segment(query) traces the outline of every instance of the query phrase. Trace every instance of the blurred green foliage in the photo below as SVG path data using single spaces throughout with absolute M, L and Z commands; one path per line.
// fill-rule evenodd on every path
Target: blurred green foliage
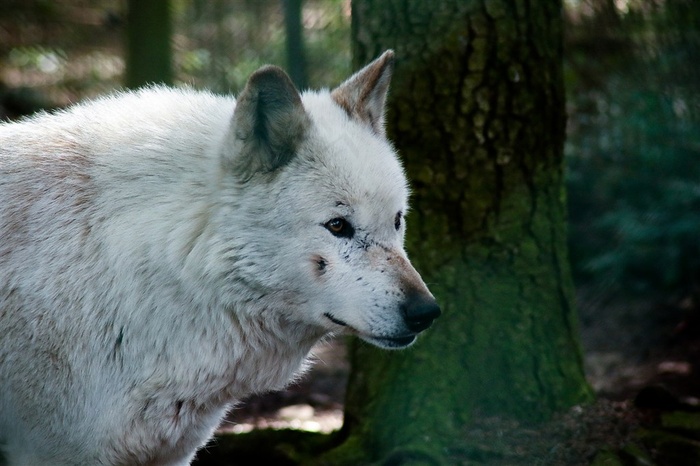
M 700 3 L 692 0 L 628 1 L 591 0 L 586 2 L 568 2 L 568 14 L 566 75 L 570 118 L 568 141 L 566 145 L 570 223 L 570 245 L 573 269 L 579 283 L 590 283 L 606 291 L 653 292 L 682 295 L 696 293 L 700 282 L 700 9 Z
M 273 64 L 286 68 L 284 19 L 280 0 L 175 0 L 176 31 L 175 44 L 176 67 L 179 71 L 178 81 L 222 92 L 237 92 L 241 90 L 248 76 L 259 67 L 265 64 Z M 310 88 L 327 87 L 337 84 L 350 72 L 350 13 L 348 0 L 306 0 L 303 5 L 302 23 L 308 64 Z
M 55 2 L 44 0 L 0 0 L 0 89 L 29 88 L 59 105 L 104 93 L 124 85 L 126 21 L 126 0 L 75 0 Z M 281 0 L 171 0 L 174 83 L 219 92 L 239 92 L 252 71 L 265 64 L 275 64 L 286 68 L 284 19 Z M 338 83 L 350 73 L 350 0 L 304 0 L 302 24 L 309 77 L 309 87 L 328 87 Z M 0 101 L 0 119 L 2 115 L 2 105 Z

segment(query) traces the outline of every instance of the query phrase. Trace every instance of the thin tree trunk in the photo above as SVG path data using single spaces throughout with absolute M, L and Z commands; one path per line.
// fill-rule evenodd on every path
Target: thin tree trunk
M 282 0 L 284 15 L 286 39 L 287 70 L 294 83 L 299 89 L 303 89 L 307 87 L 306 61 L 305 57 L 303 37 L 302 12 L 303 0 Z
M 153 83 L 172 84 L 171 17 L 169 0 L 129 0 L 127 18 L 127 61 L 125 83 L 127 87 L 134 88 Z

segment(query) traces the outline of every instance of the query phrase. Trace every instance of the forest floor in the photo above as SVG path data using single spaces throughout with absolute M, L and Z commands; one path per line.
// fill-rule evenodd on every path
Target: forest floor
M 593 404 L 575 407 L 547 422 L 534 425 L 496 418 L 481 419 L 465 432 L 465 448 L 455 452 L 452 464 L 525 465 L 660 465 L 700 465 L 700 316 L 692 303 L 661 305 L 648 300 L 605 300 L 588 291 L 578 295 L 587 379 L 598 397 Z M 345 339 L 338 339 L 321 344 L 316 351 L 318 361 L 305 377 L 285 391 L 254 397 L 241 405 L 221 428 L 222 432 L 248 432 L 255 429 L 294 429 L 326 433 L 341 428 L 345 386 L 349 369 Z M 211 464 L 204 455 L 198 464 Z

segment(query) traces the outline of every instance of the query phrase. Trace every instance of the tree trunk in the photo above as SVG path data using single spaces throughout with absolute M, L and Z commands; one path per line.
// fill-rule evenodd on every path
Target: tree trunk
M 127 18 L 127 61 L 125 83 L 127 87 L 135 88 L 154 83 L 171 85 L 172 81 L 171 21 L 170 4 L 169 0 L 129 0 Z
M 304 49 L 302 20 L 303 0 L 282 0 L 284 15 L 286 42 L 287 70 L 292 80 L 298 89 L 305 89 L 307 85 L 306 65 Z
M 468 440 L 463 429 L 477 418 L 490 415 L 534 422 L 592 397 L 584 377 L 567 251 L 563 164 L 565 118 L 562 61 L 561 1 L 531 2 L 523 0 L 439 0 L 421 3 L 404 0 L 353 0 L 352 7 L 353 56 L 356 68 L 392 47 L 397 59 L 389 100 L 388 133 L 402 154 L 413 189 L 407 241 L 408 253 L 442 306 L 444 314 L 411 350 L 387 353 L 357 342 L 352 351 L 352 371 L 346 406 L 345 443 L 325 459 L 332 464 L 357 464 L 382 460 L 399 465 L 403 458 L 445 458 L 445 451 Z

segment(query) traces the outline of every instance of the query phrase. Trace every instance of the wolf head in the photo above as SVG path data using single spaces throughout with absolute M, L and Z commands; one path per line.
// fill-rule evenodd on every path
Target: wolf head
M 257 313 L 281 313 L 287 321 L 326 332 L 348 331 L 381 348 L 400 348 L 414 343 L 417 334 L 429 327 L 441 310 L 403 250 L 408 192 L 405 175 L 395 153 L 384 132 L 384 106 L 393 67 L 393 52 L 388 51 L 332 91 L 299 93 L 283 70 L 269 65 L 252 74 L 238 99 L 221 159 L 228 193 L 227 239 L 226 272 L 238 301 L 257 302 Z

